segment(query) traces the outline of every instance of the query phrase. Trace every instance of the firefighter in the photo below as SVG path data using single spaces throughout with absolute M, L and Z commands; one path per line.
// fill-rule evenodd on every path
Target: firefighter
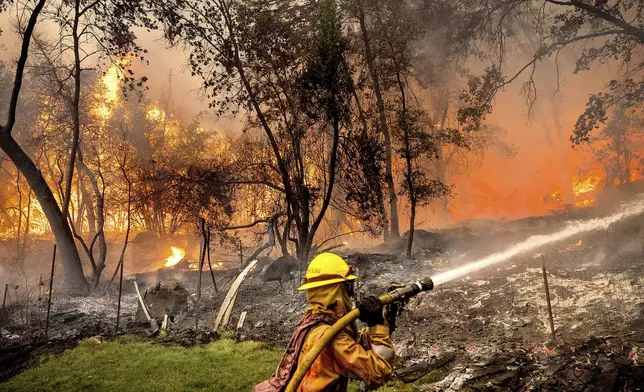
M 366 297 L 358 305 L 360 312 L 360 320 L 368 326 L 358 333 L 356 324 L 351 325 L 337 335 L 333 341 L 325 348 L 306 374 L 299 387 L 297 392 L 346 392 L 349 378 L 359 379 L 371 386 L 383 385 L 391 375 L 394 350 L 389 334 L 390 328 L 383 314 L 383 306 L 378 297 Z M 252 392 L 279 392 L 283 391 L 296 369 L 299 362 L 326 331 L 339 319 L 353 309 L 352 300 L 354 293 L 353 283 L 357 278 L 352 272 L 351 267 L 340 257 L 331 253 L 323 253 L 314 258 L 308 266 L 305 279 L 299 290 L 307 292 L 308 306 L 304 315 L 300 320 L 275 373 L 271 378 L 256 386 Z

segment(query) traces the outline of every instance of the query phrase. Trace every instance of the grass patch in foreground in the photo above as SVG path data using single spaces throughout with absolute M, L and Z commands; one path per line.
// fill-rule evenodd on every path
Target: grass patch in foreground
M 248 392 L 257 383 L 269 377 L 274 371 L 282 354 L 282 348 L 269 348 L 262 343 L 252 342 L 237 343 L 231 340 L 222 340 L 206 345 L 191 347 L 180 347 L 157 344 L 134 337 L 125 336 L 116 341 L 100 343 L 90 340 L 83 341 L 77 348 L 65 351 L 60 357 L 52 355 L 41 358 L 39 364 L 33 368 L 25 371 L 4 384 L 0 384 L 1 392 L 160 392 L 216 391 L 221 392 Z M 394 382 L 380 389 L 377 392 L 396 392 L 411 391 L 412 386 Z M 358 382 L 350 382 L 349 392 L 358 392 Z
M 0 387 L 2 392 L 24 392 L 28 391 L 67 392 L 83 391 L 94 392 L 120 391 L 124 392 L 193 391 L 209 391 L 234 392 L 249 391 L 255 384 L 271 375 L 282 354 L 281 349 L 266 349 L 264 344 L 252 342 L 235 343 L 231 340 L 221 340 L 207 345 L 186 348 L 141 342 L 107 342 L 100 344 L 85 341 L 78 348 L 64 352 L 61 356 L 44 357 L 39 365 L 18 375 Z

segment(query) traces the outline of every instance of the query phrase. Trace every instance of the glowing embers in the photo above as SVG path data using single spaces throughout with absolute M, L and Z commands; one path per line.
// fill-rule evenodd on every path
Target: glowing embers
M 177 264 L 182 260 L 184 259 L 185 255 L 185 250 L 173 246 L 171 247 L 172 255 L 167 258 L 166 259 L 165 267 L 171 267 Z
M 575 249 L 579 247 L 583 244 L 582 240 L 580 239 L 575 243 L 571 244 L 565 248 L 565 251 L 570 251 Z

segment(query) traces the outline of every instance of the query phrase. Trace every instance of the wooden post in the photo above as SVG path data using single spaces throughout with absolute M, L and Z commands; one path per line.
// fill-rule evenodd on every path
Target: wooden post
M 243 240 L 239 239 L 239 245 L 240 263 L 240 267 L 242 268 L 244 267 L 243 252 L 242 241 Z
M 124 257 L 121 257 L 120 264 L 119 290 L 118 294 L 116 322 L 114 334 L 115 336 L 118 332 L 120 320 L 121 303 L 122 293 L 123 274 L 124 262 Z
M 49 287 L 48 300 L 46 318 L 45 335 L 45 339 L 48 339 L 49 322 L 50 316 L 51 302 L 53 287 L 53 281 L 54 277 L 55 265 L 57 245 L 55 243 L 53 252 L 51 268 Z
M 547 275 L 545 259 L 542 254 L 542 268 L 545 290 L 547 306 L 548 313 L 551 333 L 553 342 L 556 343 L 556 338 L 552 311 L 550 295 Z
M 199 268 L 198 278 L 197 293 L 196 305 L 195 326 L 195 331 L 199 330 L 198 329 L 199 317 L 201 294 L 202 272 L 203 267 L 205 259 L 207 237 L 205 226 L 205 218 L 201 218 L 201 223 L 203 242 L 200 253 Z
M 42 294 L 44 283 L 42 276 L 42 273 L 39 278 L 38 295 L 38 299 L 39 301 L 42 300 L 43 295 Z
M 166 309 L 161 327 L 160 328 L 159 337 L 163 338 L 167 337 L 167 333 L 168 317 L 168 310 Z
M 0 315 L 0 319 L 1 321 L 0 325 L 4 325 L 5 317 L 5 308 L 7 295 L 9 284 L 5 284 L 5 288 L 3 297 L 2 308 Z
M 245 320 L 247 315 L 247 311 L 243 311 L 240 315 L 236 329 L 239 330 L 243 328 Z
M 210 272 L 214 287 L 215 293 L 219 292 L 218 291 L 217 283 L 214 274 L 211 262 L 210 247 L 210 226 L 208 226 L 207 229 L 207 242 L 206 240 L 207 246 L 207 256 L 208 264 Z

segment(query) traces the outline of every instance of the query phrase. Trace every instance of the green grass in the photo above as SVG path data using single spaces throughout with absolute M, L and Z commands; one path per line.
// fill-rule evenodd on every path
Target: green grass
M 257 383 L 269 377 L 273 372 L 282 354 L 282 348 L 272 348 L 258 342 L 245 342 L 239 343 L 225 339 L 206 345 L 187 348 L 157 344 L 132 336 L 125 336 L 115 341 L 99 343 L 90 339 L 82 342 L 77 348 L 65 351 L 62 355 L 41 357 L 36 366 L 22 373 L 0 386 L 1 392 L 113 392 L 160 392 L 214 391 L 221 392 L 248 392 Z M 414 392 L 413 386 L 394 382 L 379 389 L 378 392 Z M 348 392 L 358 392 L 358 382 L 351 382 Z
M 43 358 L 37 366 L 22 373 L 0 386 L 2 392 L 25 392 L 29 391 L 66 392 L 82 391 L 93 392 L 122 391 L 143 392 L 215 391 L 228 392 L 248 391 L 258 382 L 270 376 L 281 356 L 281 349 L 267 349 L 264 344 L 251 342 L 237 343 L 230 340 L 221 340 L 208 345 L 186 348 L 127 340 L 98 344 L 86 341 L 75 349 L 66 351 L 60 356 Z

